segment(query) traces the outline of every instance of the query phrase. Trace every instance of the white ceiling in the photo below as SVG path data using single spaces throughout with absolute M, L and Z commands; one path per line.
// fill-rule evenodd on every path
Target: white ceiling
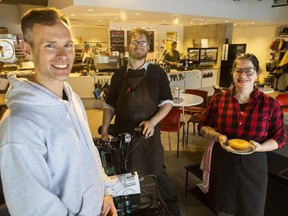
M 250 26 L 287 24 L 288 5 L 280 8 L 272 8 L 272 5 L 276 2 L 282 3 L 288 0 L 197 0 L 120 0 L 98 0 L 100 1 L 92 0 L 49 0 L 48 6 L 53 6 L 61 9 L 70 19 L 73 26 L 92 27 L 107 27 L 111 22 L 139 23 L 155 25 L 175 25 L 184 26 L 213 24 L 224 23 L 232 23 L 236 26 Z M 46 7 L 48 0 L 0 0 L 0 4 L 13 4 L 22 5 L 31 2 L 35 2 Z M 176 18 L 179 23 L 174 23 Z M 28 7 L 40 7 L 31 5 Z M 280 24 L 277 20 L 281 20 Z
M 184 26 L 212 24 L 225 23 L 233 23 L 237 26 L 266 25 L 270 25 L 274 23 L 270 22 L 266 22 L 254 20 L 234 19 L 204 16 L 198 16 L 181 14 L 173 13 L 165 13 L 145 11 L 124 9 L 108 8 L 103 7 L 85 6 L 70 6 L 62 9 L 62 11 L 71 19 L 71 24 L 75 26 L 92 27 L 101 27 L 108 26 L 110 22 L 140 23 L 146 24 L 157 25 L 177 25 Z M 178 23 L 174 23 L 175 19 L 178 19 Z

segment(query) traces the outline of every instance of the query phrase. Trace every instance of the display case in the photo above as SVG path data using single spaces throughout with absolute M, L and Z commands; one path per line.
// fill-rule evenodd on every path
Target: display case
M 209 48 L 187 48 L 187 53 L 189 66 L 194 65 L 212 65 L 217 63 L 218 49 L 217 47 L 211 47 Z

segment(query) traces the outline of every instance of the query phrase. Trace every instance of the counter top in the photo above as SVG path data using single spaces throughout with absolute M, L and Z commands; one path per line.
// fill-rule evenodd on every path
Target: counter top
M 91 73 L 86 75 L 82 75 L 82 73 L 71 73 L 70 72 L 69 77 L 93 77 L 97 76 L 95 77 L 100 76 L 112 76 L 113 72 L 101 72 L 95 73 L 97 72 L 91 72 Z
M 196 72 L 206 70 L 219 70 L 219 68 L 193 68 L 195 69 L 180 70 L 174 69 L 170 69 L 170 74 L 173 73 L 179 73 L 192 72 Z

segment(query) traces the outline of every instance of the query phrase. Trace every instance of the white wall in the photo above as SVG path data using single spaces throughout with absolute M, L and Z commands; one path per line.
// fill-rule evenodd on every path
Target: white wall
M 78 37 L 82 38 L 83 45 L 85 41 L 88 42 L 107 42 L 108 36 L 108 32 L 107 28 L 93 28 L 77 27 L 73 27 L 73 26 L 71 27 L 72 33 L 74 38 Z
M 20 24 L 19 21 L 18 8 L 16 5 L 12 5 L 0 4 L 0 26 L 8 28 L 8 33 L 11 34 L 21 34 Z
M 260 63 L 260 67 L 262 68 L 263 72 L 259 78 L 260 78 L 260 82 L 264 82 L 264 77 L 268 75 L 268 74 L 265 70 L 265 64 L 269 61 L 270 51 L 269 46 L 272 41 L 273 41 L 275 34 L 276 26 L 256 26 L 252 27 L 240 27 L 234 28 L 233 32 L 232 41 L 233 44 L 242 43 L 247 43 L 246 52 L 253 53 L 258 59 Z

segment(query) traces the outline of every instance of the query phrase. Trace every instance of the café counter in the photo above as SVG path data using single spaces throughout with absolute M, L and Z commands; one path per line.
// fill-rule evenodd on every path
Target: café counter
M 84 76 L 83 77 L 81 73 L 71 73 L 67 81 L 70 85 L 72 87 L 73 91 L 77 93 L 81 99 L 84 105 L 85 109 L 101 109 L 103 105 L 104 101 L 100 99 L 96 99 L 94 95 L 95 85 L 97 83 L 104 85 L 106 82 L 110 83 L 111 75 L 97 75 L 89 76 L 91 75 Z
M 193 70 L 181 71 L 171 70 L 171 72 L 167 74 L 168 78 L 170 82 L 170 86 L 172 90 L 176 87 L 178 87 L 183 91 L 186 89 L 194 89 L 209 88 L 209 91 L 212 95 L 213 93 L 212 85 L 216 85 L 217 77 L 219 69 L 215 68 L 210 69 L 197 69 Z M 102 108 L 103 104 L 103 100 L 96 100 L 94 93 L 95 87 L 94 89 L 96 83 L 105 84 L 106 82 L 110 83 L 110 81 L 112 74 L 107 72 L 106 73 L 100 74 L 95 75 L 95 74 L 84 76 L 80 73 L 71 73 L 67 81 L 71 85 L 73 89 L 80 97 L 86 109 Z

